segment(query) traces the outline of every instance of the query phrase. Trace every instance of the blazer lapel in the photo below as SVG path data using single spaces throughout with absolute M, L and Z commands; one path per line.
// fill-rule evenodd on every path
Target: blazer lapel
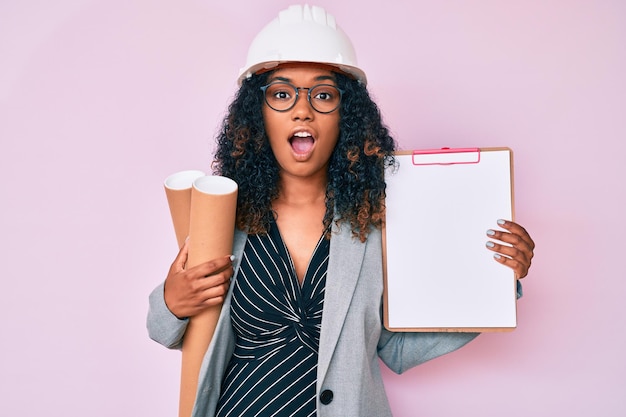
M 323 381 L 325 376 L 347 314 L 358 279 L 366 245 L 353 237 L 349 225 L 344 224 L 338 229 L 333 223 L 333 233 L 331 238 L 329 263 L 327 272 L 319 350 L 318 365 L 318 389 Z

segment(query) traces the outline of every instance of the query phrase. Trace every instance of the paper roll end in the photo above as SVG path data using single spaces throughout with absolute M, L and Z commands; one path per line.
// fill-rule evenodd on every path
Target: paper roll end
M 203 171 L 197 170 L 185 170 L 173 174 L 167 177 L 164 182 L 164 188 L 171 190 L 181 190 L 190 189 L 194 181 L 198 178 L 202 177 L 206 175 Z
M 194 180 L 193 184 L 193 188 L 203 193 L 213 195 L 226 195 L 238 191 L 238 184 L 232 179 L 222 176 L 214 175 L 212 176 L 203 176 Z

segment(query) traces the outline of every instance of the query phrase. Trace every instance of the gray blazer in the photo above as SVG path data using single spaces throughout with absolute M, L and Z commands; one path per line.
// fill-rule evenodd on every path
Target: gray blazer
M 394 372 L 399 373 L 426 361 L 457 349 L 472 340 L 478 334 L 458 333 L 392 333 L 382 327 L 382 313 L 383 277 L 381 231 L 373 230 L 364 244 L 353 238 L 348 226 L 337 228 L 334 224 L 331 242 L 320 339 L 317 378 L 317 416 L 322 417 L 383 417 L 391 415 L 380 372 L 378 357 Z M 234 348 L 235 338 L 230 319 L 230 305 L 233 285 L 232 284 L 223 306 L 213 339 L 204 358 L 199 377 L 199 383 L 193 417 L 214 416 L 222 379 Z M 178 319 L 168 310 L 163 298 L 163 283 L 151 293 L 147 324 L 150 337 L 168 348 L 180 348 L 188 321 Z M 239 230 L 235 236 L 233 253 L 236 257 L 235 276 L 237 272 L 247 237 Z

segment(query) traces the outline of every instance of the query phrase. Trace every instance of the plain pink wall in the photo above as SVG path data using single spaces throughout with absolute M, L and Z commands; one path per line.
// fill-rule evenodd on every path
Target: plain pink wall
M 291 1 L 55 0 L 0 1 L 0 219 L 1 295 L 0 416 L 176 416 L 180 357 L 149 340 L 145 328 L 148 292 L 163 279 L 177 250 L 161 180 L 181 169 L 208 169 L 213 136 L 235 89 L 235 79 L 252 36 Z M 626 3 L 619 1 L 391 1 L 321 0 L 353 40 L 385 119 L 403 148 L 479 146 L 509 146 L 515 150 L 516 218 L 531 231 L 537 244 L 536 257 L 519 306 L 519 328 L 513 333 L 484 335 L 459 351 L 397 376 L 385 371 L 388 394 L 396 416 L 625 416 L 626 350 L 624 302 L 624 223 L 626 132 Z

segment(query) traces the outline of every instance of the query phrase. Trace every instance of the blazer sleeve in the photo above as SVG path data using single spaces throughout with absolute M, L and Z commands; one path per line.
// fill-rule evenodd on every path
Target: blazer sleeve
M 180 349 L 182 345 L 182 340 L 189 321 L 188 319 L 178 319 L 168 308 L 164 299 L 164 283 L 162 283 L 152 291 L 149 297 L 149 308 L 147 318 L 147 326 L 149 337 L 164 346 L 171 349 Z
M 395 373 L 400 374 L 413 367 L 432 359 L 458 349 L 477 337 L 479 333 L 446 333 L 390 332 L 383 327 L 378 345 L 378 355 L 387 366 Z

